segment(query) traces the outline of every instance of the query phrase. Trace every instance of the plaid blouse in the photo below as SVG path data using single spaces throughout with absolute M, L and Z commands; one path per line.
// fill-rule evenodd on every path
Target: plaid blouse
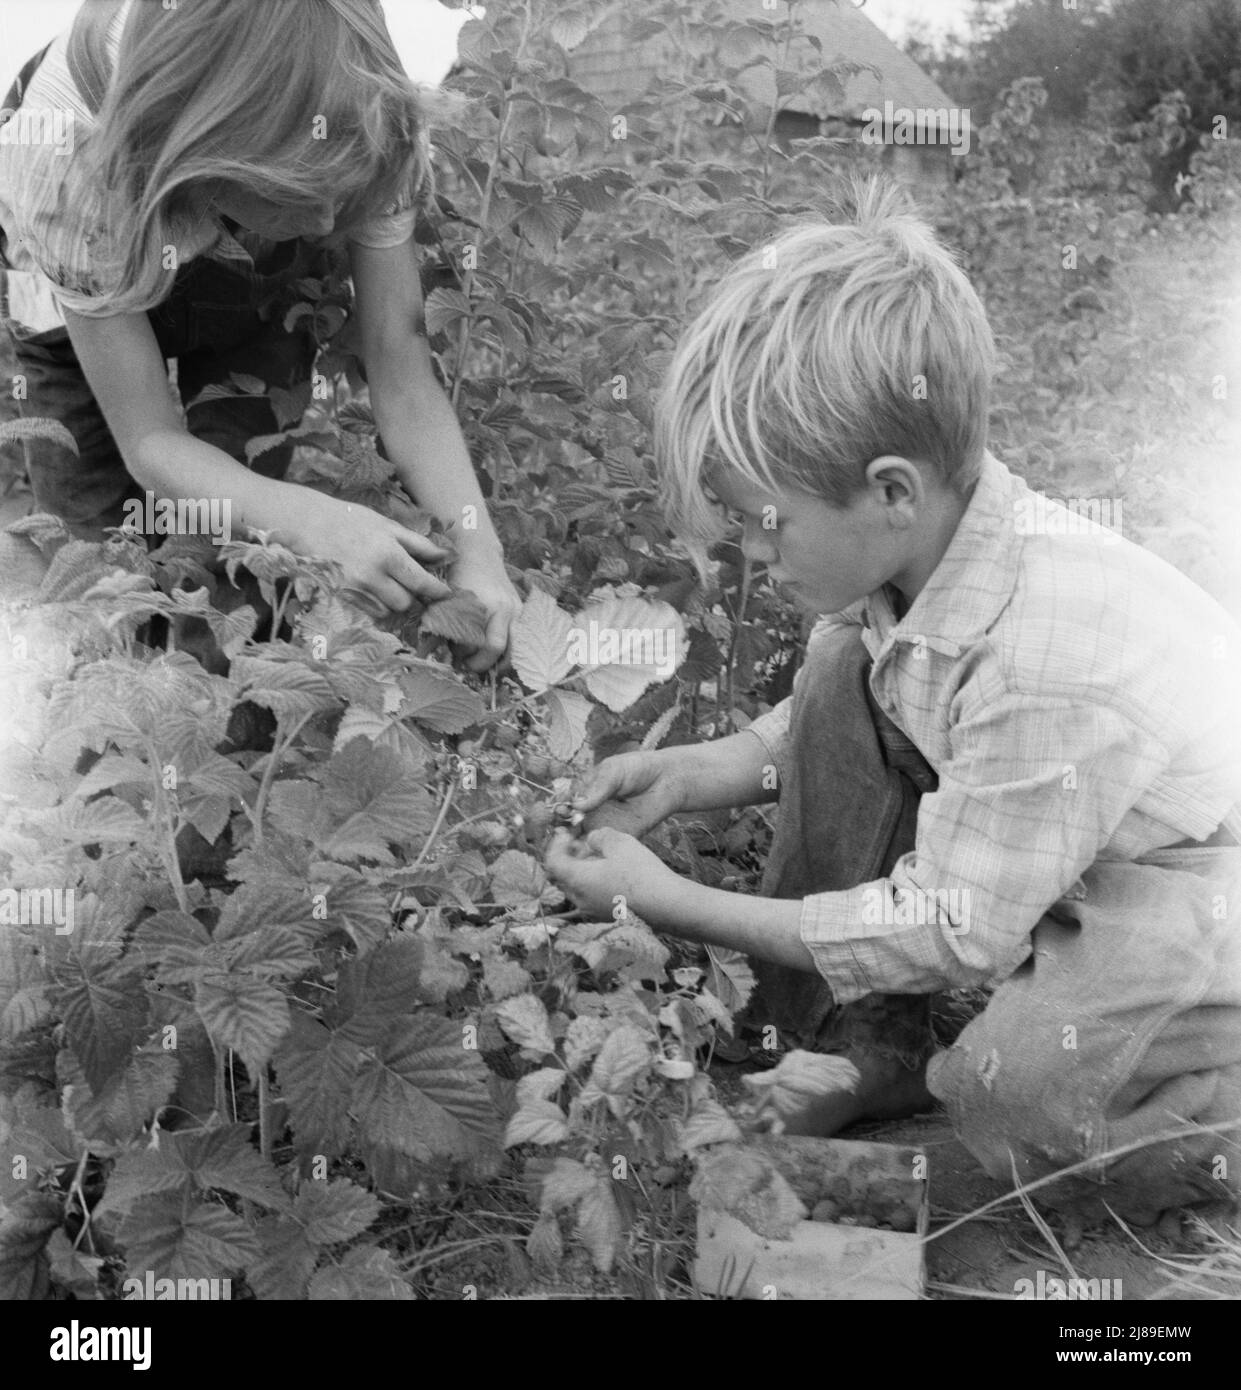
M 99 293 L 84 236 L 74 231 L 75 218 L 67 216 L 72 196 L 66 188 L 74 141 L 93 126 L 95 119 L 71 75 L 67 58 L 68 30 L 54 40 L 34 75 L 9 126 L 0 126 L 0 268 L 6 268 L 7 316 L 33 334 L 65 326 L 62 308 L 89 314 L 92 295 Z M 200 236 L 181 253 L 183 261 L 202 255 L 221 261 L 236 260 L 253 267 L 246 236 L 234 237 L 217 218 L 203 223 Z M 416 211 L 412 207 L 396 209 L 349 234 L 349 241 L 379 249 L 405 243 L 413 233 Z M 108 55 L 114 69 L 132 0 L 128 0 L 112 21 L 107 38 Z
M 1003 979 L 1030 955 L 1030 932 L 1048 908 L 1074 890 L 1082 873 L 1097 860 L 1129 861 L 1183 839 L 1206 839 L 1222 825 L 1241 831 L 1241 632 L 1224 609 L 1167 562 L 1038 494 L 988 455 L 973 497 L 931 580 L 899 621 L 884 590 L 815 627 L 858 622 L 873 662 L 869 684 L 878 704 L 911 739 L 939 776 L 938 790 L 921 796 L 914 850 L 900 858 L 887 879 L 804 898 L 800 934 L 841 1004 L 873 991 L 919 993 Z M 798 751 L 789 747 L 790 698 L 750 725 L 778 766 Z

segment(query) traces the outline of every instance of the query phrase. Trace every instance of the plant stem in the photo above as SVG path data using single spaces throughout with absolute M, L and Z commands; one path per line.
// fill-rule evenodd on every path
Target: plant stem
M 266 806 L 274 779 L 280 763 L 294 741 L 311 717 L 308 713 L 300 719 L 293 727 L 282 735 L 280 721 L 278 720 L 276 737 L 263 774 L 252 815 L 255 846 L 261 844 L 263 836 L 263 823 Z
M 269 1105 L 269 1075 L 265 1064 L 260 1071 L 257 1084 L 258 1096 L 260 1139 L 260 1152 L 264 1158 L 270 1160 L 272 1155 L 272 1140 Z

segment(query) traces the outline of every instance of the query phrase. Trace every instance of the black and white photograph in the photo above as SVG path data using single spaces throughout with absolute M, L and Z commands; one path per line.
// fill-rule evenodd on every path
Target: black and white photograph
M 1032 1376 L 1077 1362 L 1227 1366 L 1221 1305 L 1241 1299 L 1241 0 L 29 0 L 0 0 L 0 1300 L 19 1305 L 12 1365 L 54 1376 L 64 1362 L 183 1375 L 191 1345 L 237 1347 L 255 1376 L 282 1365 L 329 1373 L 303 1316 L 259 1324 L 207 1304 L 349 1302 L 366 1342 L 425 1323 L 391 1303 L 847 1302 L 845 1335 L 923 1373 L 935 1341 L 1020 1340 Z

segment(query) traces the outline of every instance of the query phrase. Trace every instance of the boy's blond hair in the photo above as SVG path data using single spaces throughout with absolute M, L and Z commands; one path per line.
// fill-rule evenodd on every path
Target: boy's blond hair
M 982 304 L 965 275 L 928 225 L 906 207 L 896 188 L 874 180 L 855 186 L 851 221 L 797 224 L 733 264 L 674 352 L 656 413 L 656 445 L 666 506 L 679 531 L 703 541 L 720 535 L 722 519 L 709 491 L 712 477 L 731 475 L 763 489 L 805 491 L 842 507 L 861 487 L 866 464 L 885 453 L 923 461 L 961 493 L 975 480 L 985 450 L 994 344 Z

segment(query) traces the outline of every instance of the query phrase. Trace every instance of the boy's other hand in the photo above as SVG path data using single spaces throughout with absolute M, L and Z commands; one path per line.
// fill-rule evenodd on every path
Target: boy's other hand
M 639 838 L 682 807 L 683 787 L 666 754 L 638 751 L 620 754 L 605 760 L 587 776 L 573 801 L 574 808 L 585 813 L 583 824 L 586 831 L 611 828 Z
M 415 597 L 430 602 L 450 596 L 451 586 L 427 572 L 419 562 L 438 563 L 448 559 L 448 553 L 427 539 L 363 505 L 345 503 L 305 488 L 296 488 L 299 495 L 289 508 L 286 523 L 276 531 L 277 537 L 299 553 L 338 562 L 344 571 L 343 587 L 355 590 L 395 612 L 406 612 Z
M 677 877 L 659 858 L 630 835 L 605 826 L 575 840 L 562 828 L 553 833 L 545 858 L 545 867 L 552 879 L 583 909 L 599 918 L 612 918 L 620 898 L 628 911 L 648 921 L 657 916 L 660 902 L 667 894 L 670 881 L 675 882 Z

